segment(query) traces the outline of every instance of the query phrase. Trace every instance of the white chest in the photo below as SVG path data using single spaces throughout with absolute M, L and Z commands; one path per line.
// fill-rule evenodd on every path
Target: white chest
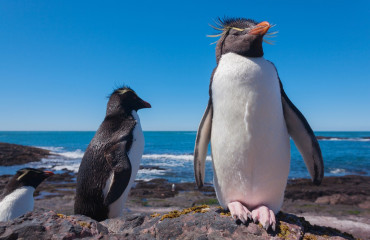
M 213 147 L 218 144 L 226 146 L 230 145 L 235 146 L 239 145 L 244 150 L 252 138 L 265 135 L 279 127 L 284 120 L 283 118 L 279 82 L 278 82 L 276 70 L 272 64 L 263 58 L 247 58 L 233 53 L 229 53 L 222 56 L 214 76 L 212 84 L 213 118 L 211 140 Z
M 219 108 L 234 113 L 238 112 L 244 114 L 246 110 L 245 108 L 245 104 L 262 104 L 266 107 L 277 102 L 281 105 L 279 84 L 276 71 L 273 65 L 263 58 L 247 58 L 233 53 L 229 53 L 222 56 L 214 76 L 212 86 L 212 94 L 214 107 Z
M 8 221 L 20 216 L 30 211 L 33 211 L 34 205 L 34 201 L 33 194 L 35 189 L 33 187 L 29 186 L 24 186 L 26 187 L 22 187 L 15 190 L 4 198 L 0 203 L 0 221 Z
M 132 181 L 134 180 L 139 169 L 139 167 L 142 156 L 144 149 L 145 142 L 144 137 L 141 126 L 140 119 L 136 111 L 132 111 L 132 114 L 137 123 L 133 131 L 133 140 L 131 148 L 129 152 L 128 151 L 128 156 L 131 162 L 132 167 L 132 171 L 133 173 L 131 177 Z
M 239 200 L 250 206 L 254 206 L 263 201 L 270 202 L 275 211 L 281 203 L 288 173 L 290 156 L 289 141 L 282 109 L 280 89 L 276 71 L 273 65 L 263 58 L 246 58 L 233 53 L 229 53 L 222 56 L 212 82 L 212 90 L 213 112 L 211 140 L 212 154 L 214 166 L 214 183 L 219 201 L 223 205 L 232 200 Z

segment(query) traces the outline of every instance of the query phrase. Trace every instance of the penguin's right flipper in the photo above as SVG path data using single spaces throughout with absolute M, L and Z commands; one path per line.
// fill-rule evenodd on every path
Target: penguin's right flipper
M 198 130 L 195 143 L 194 156 L 194 167 L 195 177 L 198 188 L 202 187 L 204 183 L 205 169 L 205 162 L 208 150 L 208 145 L 210 141 L 212 125 L 212 119 L 213 113 L 212 100 L 210 99 L 200 124 Z
M 307 168 L 311 176 L 312 180 L 314 184 L 319 185 L 322 180 L 324 175 L 324 171 L 323 160 L 320 147 L 318 142 L 310 126 L 307 121 L 303 115 L 294 105 L 290 100 L 284 91 L 280 81 L 281 94 L 283 110 L 285 120 L 289 134 L 292 138 L 299 151 L 302 155 Z
M 108 164 L 112 166 L 112 170 L 113 178 L 111 185 L 107 194 L 104 200 L 104 204 L 107 206 L 116 201 L 123 193 L 128 185 L 131 176 L 132 170 L 130 161 L 127 155 L 126 151 L 121 150 L 126 148 L 126 141 L 122 141 L 114 145 L 110 148 L 104 154 Z

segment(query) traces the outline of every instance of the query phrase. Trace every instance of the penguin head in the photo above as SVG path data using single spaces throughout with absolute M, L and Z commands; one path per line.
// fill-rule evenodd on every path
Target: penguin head
M 264 53 L 263 54 L 262 42 L 267 41 L 263 39 L 264 36 L 270 28 L 271 26 L 268 22 L 264 21 L 259 23 L 255 21 L 250 19 L 240 18 L 228 18 L 220 19 L 220 17 L 216 23 L 217 27 L 213 26 L 216 30 L 223 31 L 217 35 L 211 35 L 211 37 L 220 36 L 222 37 L 217 41 L 216 52 L 216 58 L 218 62 L 222 55 L 231 52 L 247 57 L 262 57 Z
M 35 188 L 43 181 L 47 178 L 53 175 L 54 175 L 54 173 L 50 171 L 43 171 L 38 169 L 30 168 L 24 168 L 17 171 L 8 184 L 9 185 L 13 187 L 14 189 L 23 186 L 31 186 Z
M 131 113 L 132 111 L 133 110 L 138 111 L 139 109 L 146 108 L 151 108 L 151 105 L 147 102 L 141 99 L 135 92 L 135 91 L 128 87 L 124 87 L 116 89 L 111 95 L 110 95 L 107 107 L 107 115 L 118 111 L 122 111 L 126 113 Z

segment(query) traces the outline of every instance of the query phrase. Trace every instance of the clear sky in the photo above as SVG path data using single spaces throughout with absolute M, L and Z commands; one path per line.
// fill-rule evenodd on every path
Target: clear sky
M 196 130 L 207 103 L 209 78 L 215 65 L 215 45 L 209 45 L 217 39 L 205 37 L 216 32 L 208 26 L 219 16 L 245 17 L 276 24 L 275 30 L 279 31 L 274 45 L 264 45 L 265 58 L 273 61 L 278 70 L 288 96 L 306 117 L 314 130 L 370 130 L 370 1 L 191 1 L 67 1 L 63 0 L 37 1 L 1 0 L 0 5 L 0 130 L 96 130 L 104 118 L 107 98 L 114 88 L 126 84 L 130 86 L 145 100 L 152 104 L 152 109 L 144 109 L 139 111 L 144 130 Z

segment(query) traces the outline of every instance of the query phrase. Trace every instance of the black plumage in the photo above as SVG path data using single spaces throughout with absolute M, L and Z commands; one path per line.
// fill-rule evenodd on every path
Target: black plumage
M 74 210 L 76 214 L 80 214 L 88 216 L 96 220 L 100 221 L 108 218 L 109 212 L 109 205 L 116 201 L 124 192 L 129 182 L 132 172 L 131 163 L 128 157 L 128 152 L 131 147 L 133 139 L 133 130 L 137 122 L 132 115 L 132 111 L 151 106 L 140 98 L 139 98 L 131 88 L 123 87 L 113 91 L 109 98 L 105 118 L 88 146 L 84 155 L 78 172 L 76 194 Z M 113 174 L 113 180 L 106 197 L 102 192 L 110 175 Z

